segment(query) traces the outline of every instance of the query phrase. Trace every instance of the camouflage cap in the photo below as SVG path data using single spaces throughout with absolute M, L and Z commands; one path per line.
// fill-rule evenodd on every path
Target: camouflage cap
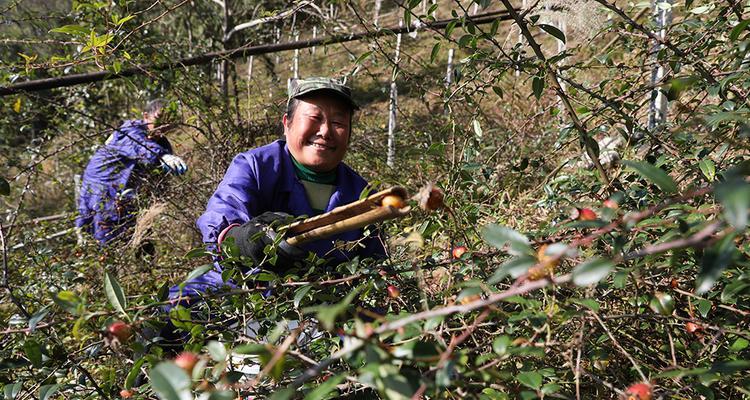
M 325 90 L 331 92 L 344 100 L 355 110 L 359 109 L 358 105 L 353 101 L 350 88 L 335 79 L 323 77 L 313 77 L 301 79 L 290 79 L 288 87 L 288 102 L 293 98 L 299 98 L 307 94 L 317 91 Z

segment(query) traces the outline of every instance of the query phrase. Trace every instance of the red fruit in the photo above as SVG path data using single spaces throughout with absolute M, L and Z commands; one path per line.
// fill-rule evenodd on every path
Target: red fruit
M 194 367 L 198 361 L 198 356 L 193 353 L 188 351 L 184 351 L 177 356 L 174 360 L 176 365 L 184 370 L 189 374 L 191 374 Z
M 674 289 L 678 288 L 679 287 L 679 283 L 677 279 L 673 278 L 670 282 L 670 287 Z
M 386 195 L 381 201 L 381 205 L 384 207 L 388 206 L 393 207 L 397 209 L 403 208 L 405 205 L 404 201 L 400 196 L 394 195 Z
M 132 397 L 133 396 L 133 392 L 130 390 L 124 389 L 120 391 L 120 397 L 124 399 L 127 399 Z
M 468 250 L 465 246 L 457 246 L 453 248 L 452 253 L 453 257 L 456 259 L 460 259 Z
M 117 321 L 107 326 L 107 333 L 112 337 L 117 339 L 121 343 L 125 343 L 131 338 L 132 334 L 132 329 L 130 325 L 122 321 Z
M 400 295 L 400 291 L 397 287 L 393 285 L 389 285 L 387 288 L 387 290 L 388 296 L 394 299 L 398 298 Z
M 637 383 L 632 385 L 626 390 L 625 395 L 625 400 L 651 400 L 652 396 L 652 389 L 650 384 L 646 383 Z
M 614 200 L 612 199 L 608 199 L 603 202 L 603 206 L 612 209 L 617 209 L 619 208 L 619 204 Z
M 693 334 L 703 329 L 702 328 L 700 325 L 699 325 L 695 323 L 691 322 L 687 322 L 685 326 L 686 331 L 691 334 Z
M 578 219 L 582 221 L 592 221 L 597 219 L 597 217 L 596 213 L 592 210 L 588 208 L 584 208 L 579 210 L 579 214 Z

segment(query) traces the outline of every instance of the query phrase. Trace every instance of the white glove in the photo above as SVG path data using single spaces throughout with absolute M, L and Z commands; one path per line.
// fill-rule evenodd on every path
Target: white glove
M 187 165 L 180 157 L 170 154 L 166 154 L 161 157 L 162 166 L 170 172 L 176 175 L 181 175 L 185 173 L 188 169 Z

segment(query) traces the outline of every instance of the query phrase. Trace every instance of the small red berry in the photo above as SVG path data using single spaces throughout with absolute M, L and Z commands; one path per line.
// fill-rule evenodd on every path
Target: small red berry
M 685 325 L 685 328 L 688 333 L 693 334 L 703 329 L 702 328 L 700 325 L 699 325 L 695 323 L 691 322 L 687 322 Z
M 619 204 L 614 200 L 612 199 L 608 199 L 603 202 L 603 206 L 611 209 L 615 209 L 615 210 L 619 208 Z
M 579 214 L 578 219 L 582 221 L 592 221 L 597 219 L 598 218 L 595 212 L 592 210 L 588 208 L 583 208 L 579 210 Z
M 131 338 L 132 334 L 132 329 L 130 325 L 122 321 L 117 321 L 107 326 L 107 333 L 111 336 L 115 338 L 121 343 L 125 343 Z
M 132 397 L 133 396 L 133 392 L 130 390 L 124 389 L 120 391 L 120 397 L 124 399 L 127 399 Z
M 652 396 L 652 389 L 650 384 L 646 383 L 637 383 L 632 385 L 626 390 L 625 395 L 625 400 L 651 400 Z
M 465 246 L 457 246 L 453 248 L 452 253 L 453 257 L 456 259 L 460 259 L 468 250 Z
M 389 285 L 387 288 L 387 290 L 388 296 L 394 299 L 398 298 L 400 295 L 400 291 L 397 287 L 393 285 Z
M 198 361 L 197 355 L 188 351 L 186 351 L 179 354 L 174 360 L 176 365 L 184 370 L 189 374 L 191 374 L 194 367 Z

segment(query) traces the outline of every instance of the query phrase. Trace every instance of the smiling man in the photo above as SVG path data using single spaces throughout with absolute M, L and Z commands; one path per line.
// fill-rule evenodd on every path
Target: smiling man
M 361 192 L 366 188 L 367 182 L 343 162 L 350 141 L 352 116 L 358 108 L 352 99 L 350 88 L 328 77 L 291 80 L 289 87 L 287 110 L 282 119 L 285 139 L 236 155 L 215 192 L 209 200 L 205 213 L 196 221 L 205 242 L 211 247 L 219 246 L 225 238 L 232 237 L 243 255 L 250 257 L 259 265 L 266 258 L 262 250 L 269 242 L 267 236 L 258 234 L 269 225 L 286 217 L 311 216 L 330 211 L 334 208 L 358 200 Z M 278 259 L 273 269 L 281 272 L 311 252 L 334 263 L 339 263 L 356 257 L 379 257 L 386 253 L 378 236 L 365 237 L 361 229 L 308 243 L 297 249 L 284 244 L 277 251 Z M 223 286 L 219 270 L 213 270 L 187 286 L 188 291 L 204 291 L 209 287 Z M 336 241 L 360 241 L 360 245 L 350 252 L 334 247 Z

